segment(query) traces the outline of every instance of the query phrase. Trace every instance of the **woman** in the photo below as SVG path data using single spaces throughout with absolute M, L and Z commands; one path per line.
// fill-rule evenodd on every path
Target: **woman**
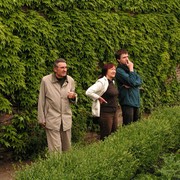
M 88 96 L 93 100 L 92 111 L 92 115 L 98 117 L 99 117 L 100 133 L 100 139 L 103 140 L 113 132 L 117 130 L 118 124 L 118 119 L 116 111 L 117 111 L 118 103 L 117 99 L 118 97 L 118 91 L 115 85 L 113 80 L 116 74 L 116 68 L 114 64 L 110 63 L 104 65 L 102 69 L 102 73 L 100 77 L 97 81 L 95 81 L 97 82 L 87 89 L 86 94 Z

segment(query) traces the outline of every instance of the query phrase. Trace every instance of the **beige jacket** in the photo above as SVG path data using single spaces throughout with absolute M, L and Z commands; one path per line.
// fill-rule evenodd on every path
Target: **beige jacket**
M 38 104 L 38 122 L 41 123 L 46 122 L 46 128 L 56 130 L 60 130 L 61 123 L 63 126 L 63 130 L 65 131 L 71 128 L 72 126 L 72 113 L 71 108 L 70 106 L 71 102 L 67 97 L 69 91 L 71 91 L 75 92 L 75 83 L 72 77 L 71 77 L 67 75 L 67 79 L 64 83 L 62 87 L 61 86 L 56 78 L 54 73 L 51 74 L 43 77 L 41 82 L 40 89 Z

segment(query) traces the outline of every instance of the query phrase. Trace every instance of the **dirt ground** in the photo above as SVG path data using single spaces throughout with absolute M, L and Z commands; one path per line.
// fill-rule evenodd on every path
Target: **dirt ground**
M 13 178 L 15 170 L 16 169 L 21 166 L 26 164 L 30 164 L 30 162 L 26 161 L 28 162 L 20 162 L 4 161 L 0 161 L 0 180 L 11 180 L 15 179 Z
M 0 179 L 3 180 L 12 180 L 13 170 L 14 172 L 13 167 L 13 166 L 11 162 L 1 162 L 0 165 Z

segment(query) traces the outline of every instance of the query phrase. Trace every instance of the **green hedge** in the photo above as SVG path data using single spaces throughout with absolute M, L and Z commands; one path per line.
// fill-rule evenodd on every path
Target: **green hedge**
M 180 171 L 179 173 L 180 165 L 180 160 L 179 149 L 177 152 L 173 153 L 174 152 L 170 153 L 164 154 L 163 155 L 160 159 L 157 165 L 154 166 L 154 171 L 153 173 L 149 172 L 145 172 L 141 174 L 139 174 L 133 179 L 142 180 L 147 179 L 151 180 L 168 179 L 179 179 L 180 177 Z
M 129 179 L 134 178 L 140 174 L 147 172 L 153 169 L 155 164 L 157 164 L 162 154 L 180 149 L 180 142 L 179 144 L 180 134 L 179 130 L 180 124 L 180 107 L 174 107 L 172 108 L 162 108 L 153 113 L 148 119 L 141 120 L 141 121 L 119 129 L 117 132 L 110 136 L 103 142 L 99 142 L 80 148 L 76 147 L 70 152 L 59 155 L 58 154 L 49 156 L 46 160 L 40 160 L 30 166 L 26 166 L 23 170 L 16 172 L 16 179 L 30 179 L 44 179 L 42 180 L 50 179 L 54 180 L 59 178 L 64 180 L 71 179 Z
M 91 120 L 90 110 L 91 102 L 85 95 L 85 90 L 96 80 L 103 62 L 115 62 L 114 53 L 118 48 L 127 48 L 130 54 L 130 58 L 135 62 L 135 67 L 143 79 L 143 91 L 141 95 L 141 107 L 142 111 L 151 111 L 161 104 L 179 104 L 180 100 L 180 87 L 176 77 L 175 71 L 180 61 L 180 31 L 179 16 L 180 5 L 177 0 L 150 1 L 114 0 L 104 1 L 106 0 L 60 0 L 56 1 L 48 0 L 44 1 L 36 0 L 1 0 L 0 3 L 0 42 L 0 99 L 1 103 L 0 110 L 0 115 L 6 113 L 15 115 L 26 120 L 30 119 L 36 128 L 37 101 L 40 81 L 42 77 L 52 71 L 52 64 L 56 58 L 62 57 L 68 60 L 69 74 L 73 76 L 77 83 L 77 92 L 79 96 L 79 101 L 78 105 L 73 107 L 73 141 L 77 141 L 81 139 L 86 130 L 86 123 Z M 7 126 L 0 126 L 1 136 L 0 142 L 5 148 L 9 143 L 9 148 L 15 150 L 15 146 L 11 146 L 13 137 L 7 139 Z M 17 142 L 26 140 L 20 131 Z M 22 130 L 30 129 L 29 124 L 23 124 Z M 32 135 L 38 132 L 31 132 Z M 18 129 L 13 124 L 13 128 Z

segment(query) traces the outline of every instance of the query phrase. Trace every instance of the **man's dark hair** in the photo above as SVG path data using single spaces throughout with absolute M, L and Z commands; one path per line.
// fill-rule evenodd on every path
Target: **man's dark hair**
M 115 54 L 115 56 L 116 60 L 120 59 L 122 54 L 128 54 L 128 51 L 124 49 L 122 49 L 118 50 Z
M 57 64 L 61 62 L 66 63 L 66 60 L 62 58 L 57 59 L 54 63 L 54 67 L 57 67 L 59 65 Z

